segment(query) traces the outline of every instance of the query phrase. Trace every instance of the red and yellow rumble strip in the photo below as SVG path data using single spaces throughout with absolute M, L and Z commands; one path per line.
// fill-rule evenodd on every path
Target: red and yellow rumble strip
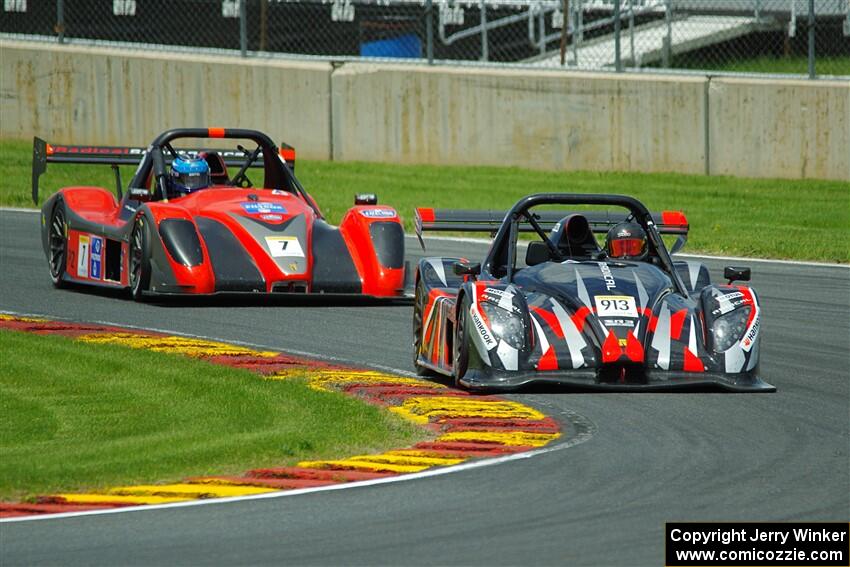
M 43 334 L 58 334 L 91 343 L 108 343 L 196 357 L 215 363 L 252 370 L 270 381 L 306 377 L 311 388 L 343 392 L 384 407 L 402 417 L 432 430 L 437 437 L 409 448 L 331 460 L 299 462 L 297 466 L 250 470 L 239 476 L 218 476 L 191 478 L 177 484 L 123 486 L 86 494 L 65 493 L 40 496 L 32 503 L 0 503 L 0 517 L 23 516 L 186 501 L 198 499 L 240 496 L 366 480 L 422 471 L 434 467 L 455 465 L 471 459 L 523 452 L 545 445 L 561 436 L 559 423 L 533 408 L 497 397 L 472 395 L 429 381 L 339 366 L 274 352 L 260 351 L 220 342 L 105 326 L 62 322 L 0 314 L 0 328 Z

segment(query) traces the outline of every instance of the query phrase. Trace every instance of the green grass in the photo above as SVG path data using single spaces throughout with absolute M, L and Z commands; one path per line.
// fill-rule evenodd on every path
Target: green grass
M 808 58 L 796 56 L 778 58 L 766 56 L 756 58 L 738 60 L 715 66 L 713 70 L 735 72 L 750 72 L 784 74 L 808 74 Z M 819 57 L 816 61 L 816 73 L 821 74 L 850 76 L 850 57 Z
M 326 216 L 335 223 L 353 203 L 353 194 L 361 192 L 377 192 L 381 202 L 396 207 L 404 219 L 408 230 L 412 229 L 413 208 L 419 206 L 506 209 L 523 195 L 535 192 L 584 192 L 628 194 L 640 198 L 651 210 L 683 210 L 692 226 L 686 251 L 725 255 L 735 255 L 850 263 L 850 183 L 837 181 L 757 179 L 671 174 L 568 172 L 535 171 L 517 168 L 438 166 L 417 166 L 347 162 L 321 162 L 300 160 L 297 164 L 298 178 L 317 200 Z M 2 141 L 0 145 L 0 204 L 11 206 L 33 206 L 29 200 L 31 148 L 27 142 Z M 112 174 L 108 166 L 51 166 L 43 178 L 42 198 L 60 186 L 81 183 L 114 187 Z
M 184 357 L 109 345 L 90 345 L 61 338 L 0 330 L 0 500 L 11 500 L 35 494 L 91 489 L 134 483 L 174 481 L 195 475 L 239 473 L 252 467 L 288 465 L 303 459 L 344 457 L 356 453 L 408 445 L 424 435 L 418 428 L 385 411 L 340 394 L 314 391 L 302 381 L 270 381 L 251 373 Z
M 801 74 L 808 75 L 808 59 L 804 56 L 796 56 L 780 57 L 762 56 L 746 59 L 736 59 L 723 62 L 710 62 L 685 55 L 674 58 L 672 68 L 703 70 L 709 69 L 718 72 L 760 73 L 781 74 Z M 823 75 L 850 76 L 850 57 L 825 57 L 817 57 L 816 64 L 816 74 Z

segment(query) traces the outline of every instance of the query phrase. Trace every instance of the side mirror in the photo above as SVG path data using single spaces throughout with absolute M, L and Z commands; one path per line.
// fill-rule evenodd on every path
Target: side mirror
M 151 194 L 149 190 L 145 188 L 128 188 L 128 195 L 129 199 L 136 200 L 142 202 L 149 202 L 151 199 Z
M 724 278 L 726 278 L 730 284 L 734 281 L 750 281 L 751 277 L 751 269 L 748 267 L 730 267 L 728 266 L 724 268 Z
M 552 257 L 551 251 L 545 243 L 540 241 L 533 241 L 529 243 L 527 250 L 525 262 L 527 266 L 535 266 L 550 261 Z
M 479 275 L 481 271 L 481 267 L 480 263 L 476 263 L 461 261 L 457 261 L 453 266 L 453 270 L 456 275 L 462 275 L 460 276 L 470 275 L 475 276 Z
M 376 194 L 355 194 L 355 205 L 378 205 L 378 199 Z

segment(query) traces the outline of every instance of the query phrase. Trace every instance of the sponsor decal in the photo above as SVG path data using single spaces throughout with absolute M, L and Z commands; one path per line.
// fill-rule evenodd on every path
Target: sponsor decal
M 498 297 L 507 296 L 513 297 L 513 294 L 505 291 L 494 288 L 489 287 L 484 289 L 484 293 L 496 296 Z
M 502 309 L 519 315 L 521 311 L 517 306 L 512 303 L 515 294 L 510 291 L 487 287 L 481 293 L 480 301 L 484 301 L 498 306 Z
M 603 321 L 604 325 L 608 327 L 623 327 L 634 328 L 635 324 L 635 320 L 625 319 L 607 319 Z
M 725 314 L 733 310 L 739 306 L 752 303 L 750 299 L 745 297 L 742 292 L 733 292 L 714 297 L 718 303 L 718 307 L 712 311 L 712 315 L 720 315 Z
M 80 235 L 78 242 L 77 274 L 79 277 L 88 277 L 88 264 L 90 249 L 90 239 L 88 235 Z
M 729 312 L 740 306 L 747 305 L 751 303 L 748 299 L 745 298 L 722 305 L 716 309 L 712 310 L 712 315 L 721 315 Z
M 760 326 L 760 318 L 757 316 L 754 320 L 750 328 L 743 338 L 742 343 L 742 349 L 746 352 L 750 351 L 758 334 Z
M 364 217 L 371 218 L 396 218 L 396 212 L 392 210 L 384 209 L 361 209 L 360 212 Z
M 86 154 L 111 155 L 141 155 L 146 151 L 141 148 L 133 148 L 121 147 L 115 148 L 91 146 L 68 146 L 54 145 L 53 149 L 55 153 Z
M 238 150 L 215 150 L 224 158 L 229 158 L 227 157 L 236 158 L 244 158 L 245 154 Z M 263 155 L 262 150 L 258 155 L 258 160 L 262 159 Z M 198 152 L 194 152 L 196 156 Z
M 503 308 L 507 308 L 507 306 L 513 298 L 515 294 L 511 291 L 501 290 L 493 288 L 485 288 L 482 293 L 482 299 L 488 301 L 498 304 Z
M 90 247 L 89 277 L 98 280 L 102 279 L 102 268 L 103 246 L 103 239 L 99 237 L 92 237 Z
M 602 276 L 605 281 L 606 289 L 610 290 L 616 287 L 616 283 L 609 266 L 604 262 L 599 262 L 598 264 L 602 273 Z
M 305 257 L 304 253 L 299 241 L 295 236 L 266 236 L 265 240 L 270 252 L 273 257 Z
M 285 207 L 277 203 L 263 202 L 245 202 L 241 204 L 242 208 L 249 214 L 262 214 L 277 213 L 284 214 L 287 212 Z
M 287 195 L 288 193 L 286 191 L 277 189 L 273 189 L 272 192 L 273 195 Z
M 615 296 L 602 295 L 594 297 L 597 317 L 626 317 L 637 318 L 638 315 L 634 298 L 629 296 Z
M 718 302 L 726 300 L 730 300 L 742 297 L 745 295 L 739 291 L 738 292 L 734 292 L 716 296 Z
M 483 322 L 474 308 L 470 309 L 471 316 L 474 326 L 485 345 L 488 350 L 496 346 L 496 342 L 489 330 Z
M 279 221 L 283 220 L 284 216 L 277 214 L 263 214 L 259 216 L 263 220 L 275 222 L 279 222 Z
M 627 238 L 632 236 L 631 232 L 627 229 L 623 228 L 615 236 L 620 237 Z

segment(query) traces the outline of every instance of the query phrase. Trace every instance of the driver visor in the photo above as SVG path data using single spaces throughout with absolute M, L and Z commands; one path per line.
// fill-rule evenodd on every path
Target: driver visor
M 642 239 L 634 239 L 618 239 L 610 241 L 610 256 L 617 257 L 638 256 L 642 254 L 645 246 L 645 241 Z
M 209 184 L 209 172 L 203 172 L 181 173 L 177 178 L 178 183 L 188 190 L 193 190 L 207 187 Z

